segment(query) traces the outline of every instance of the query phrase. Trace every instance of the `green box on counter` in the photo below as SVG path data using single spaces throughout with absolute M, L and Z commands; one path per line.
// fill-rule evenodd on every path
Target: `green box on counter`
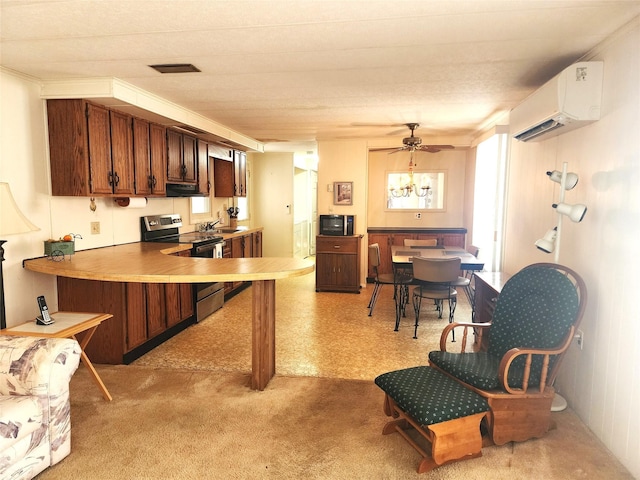
M 75 241 L 44 241 L 44 254 L 48 256 L 57 255 L 71 255 L 75 253 Z

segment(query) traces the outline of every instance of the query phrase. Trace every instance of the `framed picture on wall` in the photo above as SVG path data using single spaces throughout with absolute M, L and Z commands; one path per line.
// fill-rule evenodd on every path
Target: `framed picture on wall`
M 352 196 L 353 182 L 334 182 L 334 205 L 352 205 L 353 201 Z

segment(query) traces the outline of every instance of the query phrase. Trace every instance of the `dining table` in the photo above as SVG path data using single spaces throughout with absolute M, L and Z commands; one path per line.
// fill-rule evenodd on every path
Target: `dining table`
M 412 263 L 414 257 L 437 259 L 453 258 L 458 257 L 461 261 L 461 270 L 465 272 L 472 272 L 484 270 L 484 263 L 475 256 L 468 252 L 464 248 L 453 246 L 413 246 L 393 245 L 391 249 L 393 271 L 394 275 L 394 295 L 396 310 L 396 321 L 394 330 L 398 331 L 401 317 L 406 315 L 406 307 L 409 298 L 407 282 L 402 280 L 412 276 Z M 471 307 L 472 315 L 472 322 L 475 312 L 473 289 L 471 282 L 463 289 Z

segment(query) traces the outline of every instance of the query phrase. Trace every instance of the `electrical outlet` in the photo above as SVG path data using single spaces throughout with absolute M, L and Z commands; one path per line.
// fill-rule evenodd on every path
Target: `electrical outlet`
M 581 351 L 583 349 L 584 343 L 584 333 L 582 330 L 578 329 L 574 337 Z
M 91 230 L 91 234 L 100 234 L 100 222 L 91 222 L 91 227 L 90 225 Z
M 421 214 L 420 212 L 416 212 L 414 215 L 414 218 L 417 219 L 421 219 Z

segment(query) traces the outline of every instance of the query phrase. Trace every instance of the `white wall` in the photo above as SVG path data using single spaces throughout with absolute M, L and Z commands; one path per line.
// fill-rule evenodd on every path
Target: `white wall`
M 35 298 L 42 294 L 46 296 L 48 304 L 54 312 L 57 308 L 57 295 L 55 277 L 30 272 L 22 268 L 22 259 L 42 256 L 44 252 L 43 241 L 52 238 L 58 238 L 68 233 L 80 234 L 84 239 L 76 241 L 76 249 L 80 250 L 140 240 L 139 216 L 163 213 L 179 213 L 188 219 L 189 199 L 151 198 L 144 209 L 124 209 L 116 206 L 111 199 L 96 198 L 96 212 L 90 211 L 88 198 L 50 196 L 50 188 L 45 109 L 45 103 L 40 97 L 40 85 L 38 81 L 0 69 L 0 181 L 9 183 L 18 206 L 32 223 L 41 228 L 38 232 L 7 236 L 5 247 L 5 260 L 3 264 L 7 321 L 9 327 L 36 317 L 38 310 Z M 100 221 L 101 231 L 99 235 L 90 235 L 90 222 Z
M 387 211 L 387 172 L 392 171 L 407 171 L 410 157 L 409 152 L 400 152 L 392 154 L 385 152 L 370 152 L 368 160 L 368 187 L 369 191 L 367 211 L 368 227 L 414 227 L 418 228 L 439 227 L 452 227 L 457 228 L 463 226 L 466 158 L 466 150 L 458 149 L 433 153 L 418 153 L 414 155 L 414 171 L 445 171 L 445 211 L 433 211 L 425 210 L 419 219 L 415 219 L 414 211 Z
M 640 22 L 637 18 L 633 23 L 594 51 L 591 59 L 605 61 L 602 118 L 596 123 L 545 141 L 524 143 L 512 141 L 510 163 L 505 262 L 505 270 L 511 273 L 530 263 L 553 260 L 553 256 L 538 251 L 532 243 L 555 225 L 557 216 L 551 205 L 559 196 L 558 185 L 549 181 L 545 172 L 554 169 L 561 170 L 563 162 L 567 162 L 569 171 L 575 172 L 581 177 L 575 189 L 566 193 L 565 203 L 585 203 L 589 209 L 583 222 L 576 224 L 564 219 L 559 261 L 580 273 L 588 287 L 588 304 L 581 328 L 584 332 L 584 350 L 572 345 L 556 384 L 571 406 L 588 426 L 636 477 L 640 478 L 640 342 L 638 321 L 640 316 L 635 277 L 640 268 L 637 250 L 640 236 L 640 46 Z

